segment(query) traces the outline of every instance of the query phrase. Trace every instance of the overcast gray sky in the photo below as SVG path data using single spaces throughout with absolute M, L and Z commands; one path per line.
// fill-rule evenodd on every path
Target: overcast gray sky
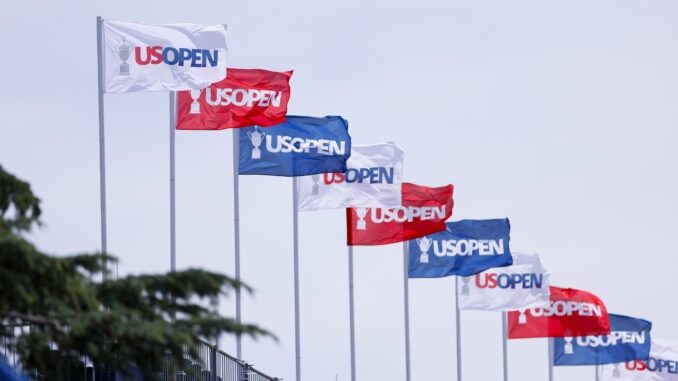
M 32 236 L 41 248 L 58 256 L 99 249 L 99 194 L 95 17 L 154 23 L 228 24 L 231 67 L 294 70 L 289 114 L 317 116 L 343 115 L 356 145 L 397 140 L 405 150 L 404 176 L 408 181 L 428 186 L 455 184 L 454 219 L 509 217 L 512 225 L 511 250 L 538 251 L 551 272 L 553 285 L 585 289 L 603 298 L 610 312 L 645 318 L 654 323 L 653 336 L 678 340 L 675 303 L 677 182 L 678 94 L 678 2 L 657 0 L 475 1 L 130 1 L 5 1 L 0 17 L 2 42 L 0 164 L 30 182 L 43 201 L 45 226 Z M 168 271 L 169 267 L 168 94 L 138 93 L 105 96 L 109 249 L 121 258 L 120 274 Z M 281 340 L 244 341 L 243 356 L 263 371 L 286 380 L 294 379 L 291 179 L 242 176 L 241 185 L 242 276 L 257 292 L 244 300 L 244 319 L 272 330 Z M 344 210 L 303 213 L 300 217 L 302 375 L 304 380 L 349 380 L 348 292 Z M 177 267 L 197 267 L 233 274 L 232 132 L 177 132 Z M 398 245 L 355 248 L 358 377 L 363 380 L 404 380 L 402 248 Z M 453 278 L 410 281 L 412 380 L 455 379 Z M 463 373 L 466 380 L 499 380 L 501 373 L 501 314 L 463 311 Z M 518 381 L 541 381 L 547 378 L 546 339 L 509 342 L 510 379 Z M 594 379 L 591 366 L 555 370 L 556 380 Z M 222 339 L 224 350 L 235 353 L 233 337 Z M 222 312 L 233 315 L 233 302 L 223 301 Z

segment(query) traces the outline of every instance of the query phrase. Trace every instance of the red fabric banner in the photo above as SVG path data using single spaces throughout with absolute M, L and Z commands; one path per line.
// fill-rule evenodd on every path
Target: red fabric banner
M 601 299 L 589 292 L 568 288 L 566 289 L 550 286 L 550 304 L 546 307 L 533 308 L 522 311 L 512 311 L 508 312 L 509 339 L 545 337 L 571 337 L 595 335 L 609 335 L 610 329 L 608 314 L 605 306 Z
M 451 216 L 453 207 L 453 185 L 448 185 L 443 187 L 431 188 L 403 182 L 401 187 L 402 201 L 402 206 L 391 208 L 347 208 L 347 245 L 379 245 L 405 241 L 446 230 L 445 221 Z
M 225 79 L 215 83 L 204 89 L 178 92 L 177 124 L 177 130 L 218 130 L 230 128 L 237 128 L 257 125 L 263 127 L 275 125 L 286 121 L 287 107 L 290 96 L 290 87 L 289 82 L 293 71 L 277 72 L 254 69 L 233 69 L 229 68 Z

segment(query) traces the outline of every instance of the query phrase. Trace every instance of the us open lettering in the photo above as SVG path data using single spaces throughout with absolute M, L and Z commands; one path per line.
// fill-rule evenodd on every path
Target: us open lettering
M 593 316 L 602 317 L 602 307 L 592 303 L 568 301 L 551 301 L 549 306 L 543 308 L 539 307 L 530 309 L 531 315 L 537 317 L 543 316 L 547 317 L 554 316 L 571 316 L 576 313 L 579 316 Z
M 312 151 L 322 155 L 344 155 L 346 142 L 323 139 L 304 139 L 296 137 L 295 138 L 288 136 L 276 136 L 266 135 L 266 148 L 269 152 L 276 153 L 287 153 L 294 152 L 299 153 L 303 152 L 308 153 Z
M 184 66 L 184 62 L 192 67 L 198 67 L 217 66 L 218 62 L 218 50 L 194 49 L 155 46 L 152 47 L 148 46 L 144 48 L 137 46 L 135 49 L 135 60 L 138 65 L 156 65 L 162 63 L 169 65 L 173 65 Z

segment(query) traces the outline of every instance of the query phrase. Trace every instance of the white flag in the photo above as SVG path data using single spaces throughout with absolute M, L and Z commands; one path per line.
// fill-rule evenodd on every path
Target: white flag
M 402 180 L 403 150 L 395 142 L 371 145 L 351 146 L 351 155 L 347 162 L 347 171 L 343 173 L 329 173 L 297 177 L 298 193 L 298 210 L 305 211 L 336 208 L 359 207 L 396 207 L 402 205 L 401 188 Z
M 625 363 L 609 364 L 600 366 L 600 375 L 602 381 L 674 381 L 678 380 L 678 342 L 651 338 L 650 358 L 644 361 L 638 360 L 630 361 Z
M 178 91 L 204 88 L 225 78 L 227 53 L 226 25 L 206 26 L 191 24 L 178 24 L 156 25 L 116 21 L 103 21 L 103 56 L 105 93 L 118 93 L 144 91 Z
M 472 276 L 462 277 L 462 285 L 459 290 L 459 305 L 461 309 L 496 311 L 520 310 L 537 307 L 543 307 L 549 304 L 550 293 L 549 289 L 550 283 L 550 274 L 545 267 L 536 253 L 529 254 L 512 252 L 513 262 L 512 266 L 492 268 Z

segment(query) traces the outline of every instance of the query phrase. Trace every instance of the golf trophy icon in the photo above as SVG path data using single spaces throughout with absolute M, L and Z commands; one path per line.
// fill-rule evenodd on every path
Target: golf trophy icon
M 621 374 L 620 373 L 620 364 L 615 362 L 613 372 L 613 377 L 616 378 L 620 378 Z
M 470 288 L 469 283 L 471 279 L 471 277 L 462 277 L 462 281 L 463 283 L 461 293 L 461 295 L 466 296 L 468 296 L 470 293 Z
M 432 243 L 432 239 L 429 239 L 431 238 L 424 236 L 426 237 L 419 238 L 416 240 L 418 245 L 421 252 L 420 257 L 420 263 L 428 263 L 429 261 L 429 256 L 427 252 L 429 249 Z
M 248 132 L 248 135 L 254 148 L 253 148 L 251 156 L 252 159 L 261 159 L 261 152 L 259 148 L 263 141 L 265 133 L 258 131 L 258 126 L 255 126 L 253 131 Z
M 189 91 L 192 99 L 193 100 L 190 106 L 190 114 L 200 114 L 200 105 L 198 102 L 198 100 L 200 96 L 202 90 L 200 89 L 193 89 Z
M 359 207 L 355 209 L 359 219 L 357 223 L 357 230 L 366 230 L 366 223 L 364 219 L 367 213 L 367 208 L 363 207 Z
M 573 342 L 573 337 L 564 337 L 565 344 L 564 345 L 564 353 L 567 354 L 573 354 L 573 347 L 572 340 Z
M 519 312 L 519 324 L 526 324 L 527 322 L 525 311 L 525 309 L 520 309 Z
M 311 177 L 314 184 L 312 187 L 312 190 L 311 195 L 316 196 L 318 195 L 319 187 L 320 174 L 313 174 Z
M 126 43 L 124 36 L 123 38 L 122 44 L 116 48 L 119 57 L 122 62 L 121 63 L 119 69 L 119 75 L 130 75 L 129 68 L 129 64 L 126 62 L 129 58 L 131 54 L 133 47 Z

